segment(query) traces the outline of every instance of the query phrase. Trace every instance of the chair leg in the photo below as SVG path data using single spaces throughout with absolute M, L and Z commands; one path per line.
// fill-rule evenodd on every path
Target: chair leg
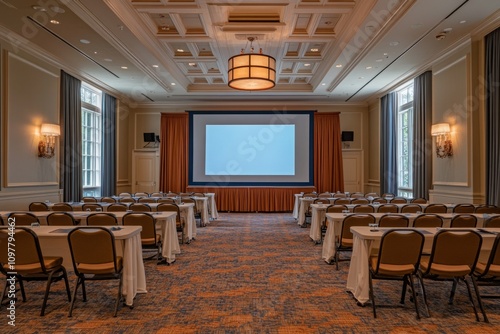
M 67 273 L 66 269 L 63 267 L 62 266 L 63 274 L 63 278 L 65 282 L 65 285 L 68 298 L 68 301 L 71 302 L 71 295 Z
M 373 289 L 373 287 L 372 276 L 370 272 L 369 277 L 369 293 L 372 303 L 373 313 L 375 319 L 376 317 L 376 310 L 374 294 Z
M 337 249 L 335 253 L 335 258 L 336 270 L 339 270 L 339 250 Z
M 121 272 L 120 274 L 119 281 L 118 294 L 115 306 L 114 314 L 113 317 L 116 317 L 117 315 L 118 307 L 120 302 L 122 298 L 122 280 L 123 276 Z
M 478 285 L 475 278 L 471 274 L 471 279 L 473 283 L 474 288 L 480 309 L 483 315 L 484 321 L 487 323 L 489 323 L 489 321 L 486 314 L 480 293 L 479 292 Z
M 40 316 L 44 316 L 44 314 L 50 290 L 51 283 L 53 282 L 53 278 L 54 272 L 51 272 L 48 277 L 47 281 L 46 288 L 42 305 Z
M 454 278 L 453 281 L 452 289 L 451 290 L 448 304 L 450 305 L 454 304 L 453 303 L 454 298 L 456 290 L 456 288 L 458 283 L 458 279 L 456 278 Z
M 422 273 L 418 273 L 417 276 L 418 279 L 420 283 L 423 297 L 424 299 L 424 303 L 426 311 L 428 317 L 430 317 L 430 312 L 428 306 L 428 305 L 425 288 L 422 275 L 420 274 Z
M 475 314 L 477 322 L 478 321 L 480 321 L 477 310 L 475 303 L 473 299 L 472 293 L 471 291 L 469 282 L 467 281 L 465 277 L 461 278 L 465 283 L 467 287 L 469 298 L 473 307 Z
M 77 283 L 76 281 L 75 288 L 73 294 L 73 298 L 72 298 L 68 315 L 68 317 L 71 317 L 75 301 L 76 301 L 77 291 L 80 284 L 81 277 L 79 275 L 77 278 Z
M 24 286 L 23 280 L 20 278 L 18 278 L 18 281 L 19 283 L 22 296 L 22 301 L 25 302 L 26 300 L 26 296 Z
M 405 284 L 408 279 L 411 287 L 414 303 L 415 308 L 417 316 L 416 317 L 418 321 L 420 318 L 420 316 L 418 306 L 418 302 L 416 297 L 416 293 L 414 283 L 413 276 L 414 275 L 410 274 L 406 276 L 405 282 Z
M 406 296 L 407 284 L 407 280 L 403 279 L 403 284 L 401 296 L 400 304 L 404 304 Z

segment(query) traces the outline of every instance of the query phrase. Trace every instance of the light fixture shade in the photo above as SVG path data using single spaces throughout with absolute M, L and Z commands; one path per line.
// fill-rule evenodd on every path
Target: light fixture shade
M 56 136 L 60 136 L 60 126 L 56 124 L 53 124 L 45 123 L 41 125 L 40 133 L 41 135 Z
M 431 134 L 432 136 L 436 136 L 448 133 L 450 133 L 450 127 L 449 123 L 440 123 L 436 124 L 433 124 L 431 128 Z
M 266 90 L 274 87 L 276 78 L 276 61 L 273 57 L 266 55 L 249 53 L 247 54 L 241 54 L 234 56 L 229 59 L 228 84 L 231 88 L 242 90 L 254 91 L 255 90 Z

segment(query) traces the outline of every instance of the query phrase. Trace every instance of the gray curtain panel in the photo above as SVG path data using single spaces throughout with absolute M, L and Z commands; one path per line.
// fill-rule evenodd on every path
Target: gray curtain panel
M 61 70 L 61 100 L 60 105 L 61 145 L 60 170 L 60 180 L 64 201 L 80 201 L 83 193 L 82 180 L 82 146 L 81 123 L 81 81 Z
M 397 148 L 396 135 L 397 131 L 396 116 L 396 94 L 393 92 L 386 95 L 381 98 L 381 107 L 380 152 L 380 194 L 391 193 L 397 195 L 398 187 L 397 160 Z
M 486 175 L 486 202 L 491 205 L 495 205 L 500 206 L 500 111 L 500 28 L 485 36 L 485 55 L 486 117 L 486 164 L 487 168 Z
M 431 134 L 432 120 L 432 72 L 428 71 L 414 79 L 414 100 L 413 123 L 413 182 L 413 194 L 414 198 L 422 198 L 429 199 L 429 190 L 432 185 L 432 138 Z
M 113 196 L 116 192 L 116 98 L 105 93 L 102 94 L 102 127 L 103 131 L 102 142 L 101 173 L 101 196 Z

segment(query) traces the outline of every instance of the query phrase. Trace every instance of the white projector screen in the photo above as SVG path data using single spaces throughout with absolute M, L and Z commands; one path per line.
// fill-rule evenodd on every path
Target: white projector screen
M 190 112 L 189 185 L 225 186 L 309 186 L 313 184 L 312 169 L 312 136 L 313 118 L 312 111 L 291 112 L 205 112 Z

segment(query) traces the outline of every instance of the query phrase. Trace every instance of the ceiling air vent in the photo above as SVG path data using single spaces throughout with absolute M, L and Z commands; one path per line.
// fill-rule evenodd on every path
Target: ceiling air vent
M 279 14 L 263 13 L 231 13 L 228 18 L 228 22 L 233 23 L 280 23 L 280 18 Z

